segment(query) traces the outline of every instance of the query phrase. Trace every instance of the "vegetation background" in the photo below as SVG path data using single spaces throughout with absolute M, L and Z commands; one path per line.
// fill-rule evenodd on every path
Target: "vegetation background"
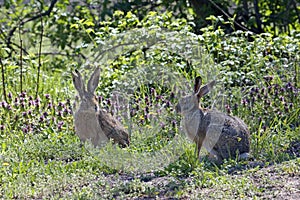
M 61 0 L 43 1 L 1 0 L 0 5 L 0 62 L 1 72 L 0 133 L 0 198 L 5 199 L 178 199 L 234 199 L 254 199 L 259 198 L 295 199 L 300 198 L 300 110 L 299 102 L 300 24 L 300 3 L 295 0 L 260 1 L 254 0 L 210 0 L 148 1 L 144 0 L 120 1 L 97 0 L 73 1 Z M 194 154 L 194 145 L 186 140 L 180 128 L 180 117 L 173 110 L 178 99 L 177 90 L 190 91 L 193 78 L 197 75 L 203 76 L 205 82 L 216 77 L 219 83 L 215 91 L 203 100 L 202 107 L 216 107 L 221 110 L 240 117 L 247 123 L 251 132 L 252 159 L 247 161 L 228 160 L 218 167 L 205 159 L 199 163 Z M 70 72 L 76 68 L 88 76 L 95 65 L 101 65 L 101 80 L 96 94 L 101 106 L 114 114 L 124 124 L 131 134 L 131 147 L 121 149 L 111 144 L 101 149 L 95 149 L 88 143 L 82 144 L 74 133 L 73 118 L 75 94 Z M 163 152 L 158 160 L 153 159 L 156 152 Z M 174 138 L 181 138 L 178 143 L 174 143 Z M 119 98 L 126 99 L 120 103 Z

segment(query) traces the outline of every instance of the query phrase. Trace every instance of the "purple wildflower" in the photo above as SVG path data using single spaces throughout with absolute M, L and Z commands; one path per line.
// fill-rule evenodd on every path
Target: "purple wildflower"
M 41 117 L 40 115 L 39 122 L 44 122 L 45 118 L 43 114 Z
M 63 125 L 64 125 L 64 122 L 63 121 L 59 121 L 57 125 L 58 129 L 61 130 Z
M 149 113 L 149 107 L 147 105 L 144 110 L 145 115 L 146 114 Z
M 164 122 L 160 122 L 160 127 L 163 128 L 165 127 L 165 123 Z
M 243 106 L 246 106 L 248 103 L 247 99 L 243 99 L 241 103 L 242 103 Z
M 63 112 L 61 111 L 59 111 L 57 115 L 59 117 L 63 117 Z
M 257 96 L 258 99 L 261 99 L 261 94 L 258 93 Z
M 8 103 L 6 109 L 9 110 L 11 110 L 12 109 L 10 105 Z
M 7 104 L 5 101 L 2 101 L 0 104 L 1 107 L 6 108 Z
M 176 93 L 172 92 L 170 94 L 170 100 L 173 100 L 175 98 L 175 94 Z
M 53 106 L 51 102 L 49 104 L 48 102 L 47 109 L 51 109 Z
M 47 117 L 48 115 L 47 111 L 46 113 L 45 111 L 43 114 L 44 117 Z
M 270 93 L 272 90 L 272 86 L 268 86 L 268 92 Z
M 292 86 L 291 82 L 288 82 L 285 86 L 286 89 L 291 89 L 292 87 Z
M 227 113 L 231 113 L 231 109 L 229 105 L 227 103 L 225 106 Z
M 176 120 L 172 120 L 171 124 L 172 124 L 173 127 L 176 127 L 177 123 L 177 121 Z
M 27 113 L 28 115 L 32 115 L 32 111 L 30 110 L 28 110 Z
M 167 101 L 165 107 L 168 108 L 171 106 L 171 105 L 170 101 Z
M 29 131 L 28 127 L 26 126 L 22 128 L 22 130 L 24 133 L 28 133 Z
M 50 94 L 44 94 L 45 97 L 48 101 L 50 98 Z
M 35 101 L 36 108 L 37 107 L 41 106 L 40 105 L 40 99 L 38 97 Z
M 67 98 L 66 103 L 68 106 L 71 106 L 71 101 L 72 100 L 68 99 Z
M 34 106 L 35 104 L 36 103 L 32 100 L 29 100 L 28 105 L 30 106 Z
M 263 79 L 264 77 L 265 81 L 269 82 L 273 80 L 273 76 L 264 76 Z
M 262 120 L 261 115 L 258 119 L 258 123 L 260 124 Z
M 18 96 L 21 97 L 25 98 L 26 96 L 26 92 L 23 92 Z
M 162 99 L 162 96 L 161 95 L 157 95 L 156 97 L 156 101 L 158 101 Z
M 151 95 L 156 96 L 156 90 L 153 88 L 150 89 Z
M 58 107 L 63 108 L 65 108 L 65 104 L 63 102 L 59 102 L 58 105 Z
M 269 101 L 268 99 L 263 102 L 268 106 L 272 105 L 271 104 L 270 99 Z
M 289 111 L 289 107 L 286 103 L 284 107 L 285 112 L 288 112 Z
M 144 119 L 147 120 L 149 119 L 150 115 L 148 114 L 144 114 Z
M 12 93 L 10 91 L 8 94 L 8 98 L 11 99 L 12 99 Z
M 156 112 L 159 116 L 160 115 L 162 111 L 161 109 L 157 109 Z
M 284 102 L 284 96 L 280 96 L 279 99 L 280 101 Z
M 107 105 L 111 106 L 109 105 L 111 105 L 111 100 L 109 99 L 107 99 Z

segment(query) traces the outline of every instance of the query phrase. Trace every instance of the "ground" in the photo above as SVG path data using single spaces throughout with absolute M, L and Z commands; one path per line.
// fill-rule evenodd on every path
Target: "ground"
M 58 196 L 65 198 L 69 197 L 74 198 L 73 193 L 81 194 L 77 192 L 79 190 L 83 193 L 79 198 L 88 199 L 180 199 L 271 199 L 300 199 L 300 158 L 280 163 L 262 167 L 260 164 L 254 165 L 247 169 L 240 170 L 235 170 L 228 173 L 221 170 L 217 176 L 215 172 L 199 172 L 192 175 L 180 177 L 176 177 L 169 175 L 159 175 L 154 173 L 140 174 L 134 174 L 130 175 L 121 172 L 113 174 L 86 174 L 86 176 L 77 177 L 73 177 L 72 183 L 68 183 L 57 186 L 55 190 L 49 191 L 49 195 L 52 196 L 54 192 L 59 192 Z M 45 193 L 41 195 L 46 197 Z

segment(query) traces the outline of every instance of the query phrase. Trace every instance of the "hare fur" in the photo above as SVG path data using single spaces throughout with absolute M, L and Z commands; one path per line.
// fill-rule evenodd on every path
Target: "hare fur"
M 85 141 L 90 140 L 94 146 L 101 146 L 107 143 L 111 139 L 116 143 L 123 147 L 128 146 L 130 143 L 128 134 L 125 129 L 118 120 L 117 120 L 110 114 L 104 111 L 99 109 L 99 105 L 94 94 L 99 82 L 100 74 L 100 70 L 98 66 L 91 76 L 89 80 L 86 89 L 84 82 L 80 73 L 76 70 L 72 73 L 73 83 L 80 97 L 80 104 L 78 109 L 75 113 L 74 116 L 75 132 L 79 137 L 81 141 Z
M 250 134 L 246 124 L 239 118 L 214 110 L 207 110 L 199 107 L 200 98 L 208 93 L 212 89 L 215 84 L 215 80 L 200 88 L 202 82 L 201 77 L 197 77 L 195 80 L 194 90 L 194 94 L 181 98 L 176 106 L 176 111 L 183 116 L 182 123 L 183 128 L 188 138 L 196 143 L 197 156 L 200 158 L 200 151 L 203 146 L 208 150 L 210 159 L 218 163 L 222 162 L 223 159 L 226 159 L 238 157 L 240 159 L 246 159 L 249 157 L 250 147 L 250 142 L 249 138 Z

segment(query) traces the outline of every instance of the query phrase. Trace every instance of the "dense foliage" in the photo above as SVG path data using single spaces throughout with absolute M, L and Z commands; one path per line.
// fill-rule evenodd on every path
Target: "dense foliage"
M 85 199 L 145 196 L 156 197 L 161 189 L 159 185 L 145 186 L 144 182 L 152 178 L 144 177 L 150 172 L 151 176 L 171 178 L 169 191 L 162 194 L 166 196 L 186 197 L 197 188 L 203 189 L 224 187 L 222 191 L 231 185 L 234 189 L 229 198 L 255 197 L 269 186 L 257 186 L 245 177 L 235 180 L 227 175 L 239 169 L 254 168 L 252 162 L 225 161 L 223 165 L 215 166 L 204 158 L 200 163 L 194 156 L 194 144 L 187 142 L 180 126 L 180 117 L 173 109 L 181 94 L 191 93 L 194 76 L 201 75 L 204 81 L 217 80 L 216 88 L 201 101 L 202 107 L 220 110 L 242 118 L 248 125 L 251 132 L 252 160 L 255 167 L 295 159 L 290 166 L 282 168 L 289 174 L 299 175 L 300 123 L 300 90 L 299 85 L 300 41 L 298 7 L 297 1 L 278 1 L 274 2 L 262 1 L 234 1 L 235 21 L 227 16 L 210 16 L 205 19 L 193 10 L 195 1 L 158 1 L 152 4 L 147 1 L 119 1 L 115 3 L 108 1 L 79 1 L 52 1 L 31 1 L 31 8 L 24 2 L 6 1 L 1 5 L 0 20 L 1 25 L 0 40 L 1 91 L 2 97 L 0 104 L 0 197 L 20 199 L 25 198 L 81 198 Z M 110 144 L 101 149 L 95 149 L 88 143 L 82 144 L 74 133 L 73 116 L 78 102 L 72 82 L 70 72 L 76 68 L 88 77 L 96 64 L 101 66 L 100 82 L 96 93 L 100 106 L 113 114 L 124 124 L 131 136 L 131 146 L 123 150 Z M 214 2 L 227 12 L 232 5 L 225 1 L 202 1 L 211 6 L 205 7 L 210 14 L 215 14 Z M 289 31 L 281 30 L 282 24 L 289 27 Z M 236 28 L 237 23 L 250 30 Z M 257 19 L 257 5 L 262 16 Z M 289 14 L 285 16 L 286 8 L 292 7 Z M 246 4 L 250 11 L 245 14 Z M 285 15 L 279 18 L 273 18 L 277 15 Z

